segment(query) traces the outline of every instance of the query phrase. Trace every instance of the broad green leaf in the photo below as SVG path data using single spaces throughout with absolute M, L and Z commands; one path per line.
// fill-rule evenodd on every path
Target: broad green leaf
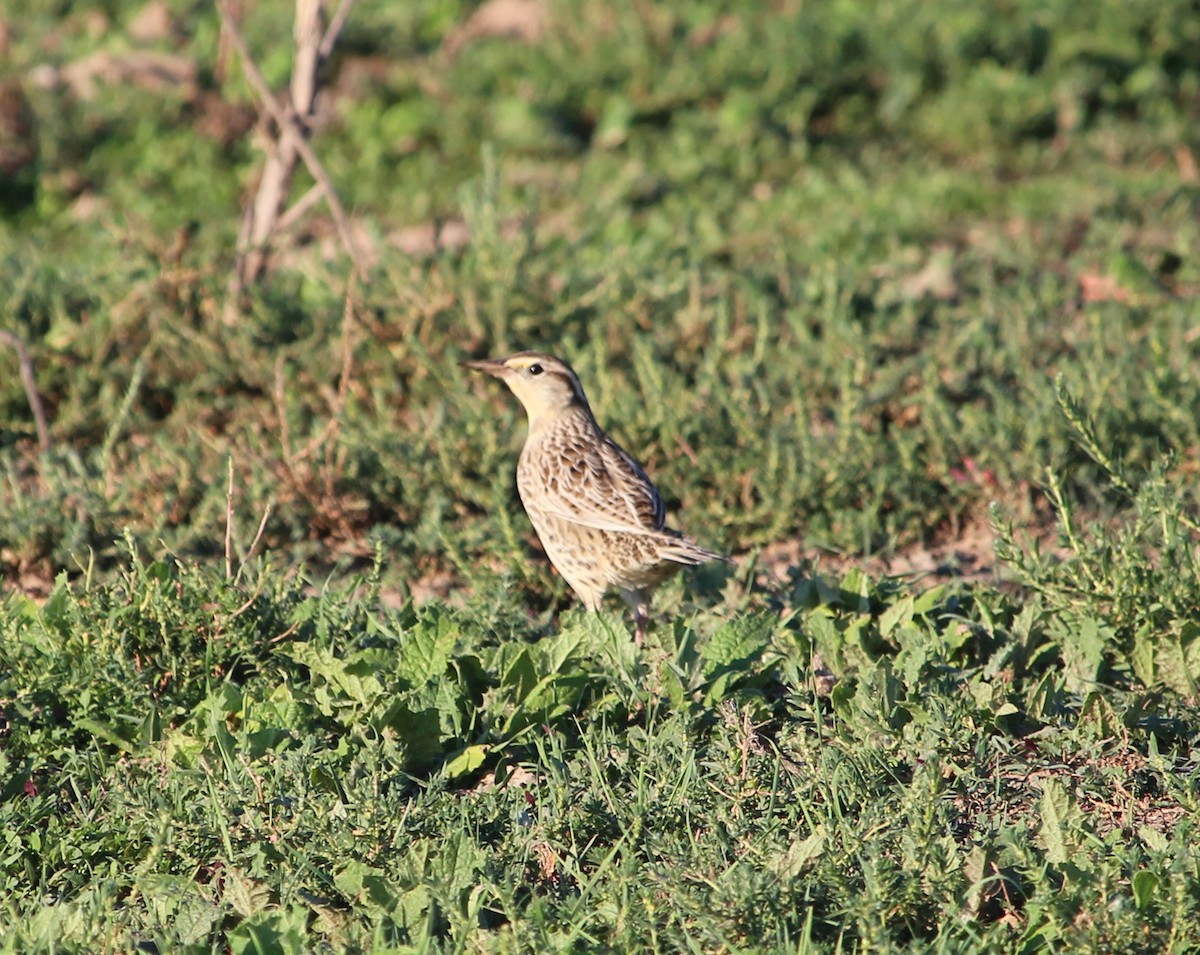
M 1095 739 L 1110 740 L 1125 737 L 1125 728 L 1106 696 L 1100 692 L 1095 692 L 1088 695 L 1081 709 L 1079 720 L 1080 727 L 1089 730 Z
M 470 834 L 463 832 L 451 832 L 442 842 L 440 851 L 430 859 L 430 872 L 443 886 L 456 893 L 471 888 L 476 882 L 479 871 L 487 862 L 487 855 Z
M 311 643 L 300 642 L 289 646 L 285 651 L 292 659 L 306 667 L 314 677 L 323 682 L 335 692 L 316 697 L 325 704 L 325 710 L 330 713 L 339 696 L 362 705 L 368 705 L 384 691 L 376 675 L 375 651 L 365 651 L 347 659 L 336 656 L 330 649 Z
M 443 676 L 451 653 L 458 638 L 458 629 L 447 612 L 434 610 L 422 617 L 416 625 L 399 636 L 399 653 L 395 664 L 396 670 L 409 686 L 416 687 Z
M 704 674 L 711 677 L 726 666 L 747 673 L 769 644 L 774 618 L 765 614 L 741 616 L 721 625 L 699 652 L 704 663 Z
M 1158 681 L 1156 670 L 1156 656 L 1157 644 L 1151 624 L 1147 622 L 1135 633 L 1129 659 L 1135 675 L 1142 684 L 1147 687 L 1153 687 Z
M 779 854 L 774 863 L 774 867 L 780 878 L 787 880 L 798 876 L 824 853 L 827 836 L 825 825 L 819 824 L 803 839 L 792 842 L 788 849 Z
M 1161 881 L 1156 874 L 1143 868 L 1134 874 L 1131 881 L 1133 895 L 1136 907 L 1140 910 L 1146 908 L 1151 905 L 1161 885 Z
M 1189 620 L 1180 625 L 1177 633 L 1173 634 L 1164 641 L 1164 651 L 1162 655 L 1165 659 L 1163 679 L 1172 689 L 1181 694 L 1194 697 L 1200 694 L 1200 622 Z
M 670 665 L 668 660 L 658 670 L 658 680 L 664 694 L 672 710 L 680 711 L 685 707 L 686 691 L 682 678 L 676 668 Z
M 886 608 L 879 617 L 879 626 L 881 635 L 886 638 L 890 637 L 896 628 L 909 624 L 914 616 L 914 598 L 911 594 L 897 600 Z
M 372 880 L 378 879 L 383 876 L 383 870 L 357 859 L 351 859 L 339 868 L 334 876 L 334 884 L 338 891 L 348 900 L 355 901 L 369 893 Z
M 67 575 L 65 571 L 56 576 L 54 589 L 41 607 L 41 618 L 44 625 L 60 637 L 69 636 L 71 631 L 71 605 L 74 598 L 70 588 Z
M 269 904 L 271 892 L 269 885 L 249 877 L 240 869 L 232 866 L 225 869 L 223 876 L 223 889 L 222 898 L 233 910 L 244 918 L 249 918 L 261 911 Z
M 484 764 L 492 748 L 484 743 L 467 747 L 444 764 L 443 772 L 448 779 L 455 780 L 472 774 Z
M 501 676 L 501 686 L 511 689 L 514 699 L 518 701 L 525 699 L 536 685 L 538 680 L 538 676 L 528 647 L 522 647 L 516 656 L 509 664 Z
M 989 874 L 990 857 L 988 847 L 976 845 L 969 849 L 963 859 L 963 877 L 967 887 L 967 891 L 964 906 L 965 913 L 973 917 L 978 915 L 985 888 L 985 880 Z
M 841 583 L 838 593 L 838 601 L 845 609 L 858 614 L 869 614 L 871 609 L 871 582 L 867 574 L 857 567 L 852 567 L 846 574 Z
M 539 674 L 556 674 L 576 670 L 575 664 L 586 653 L 580 652 L 596 648 L 593 633 L 587 629 L 573 627 L 546 639 L 540 640 L 529 649 Z
M 946 584 L 939 584 L 922 591 L 916 595 L 913 602 L 913 613 L 918 616 L 924 616 L 942 604 L 948 588 Z
M 137 876 L 136 888 L 143 898 L 146 906 L 160 923 L 172 926 L 184 944 L 192 944 L 205 937 L 225 914 L 221 908 L 203 895 L 200 887 L 192 877 L 146 873 Z
M 633 641 L 629 629 L 619 617 L 608 613 L 587 613 L 573 614 L 569 628 L 564 633 L 571 632 L 572 640 L 579 635 L 571 650 L 572 658 L 580 659 L 607 658 L 620 669 L 630 673 L 636 668 L 638 661 L 638 651 Z
M 1090 616 L 1080 617 L 1074 614 L 1065 614 L 1055 621 L 1054 631 L 1061 647 L 1067 688 L 1074 692 L 1087 692 L 1095 686 L 1100 676 L 1106 649 L 1114 644 L 1114 635 L 1110 627 Z
M 428 918 L 432 900 L 429 888 L 423 885 L 419 885 L 402 893 L 397 900 L 394 909 L 395 913 L 393 917 L 397 918 L 400 926 L 412 932 L 421 928 Z
M 443 754 L 439 715 L 435 706 L 413 705 L 417 695 L 408 693 L 392 702 L 379 721 L 380 729 L 385 727 L 393 732 L 404 748 L 406 768 L 414 770 L 428 766 Z
M 847 678 L 839 680 L 834 686 L 830 694 L 830 701 L 835 711 L 842 720 L 849 722 L 853 720 L 855 713 L 855 704 L 858 688 L 858 680 Z
M 141 724 L 138 741 L 140 745 L 144 747 L 158 742 L 162 740 L 163 726 L 161 716 L 156 706 L 150 706 Z
M 894 667 L 906 687 L 915 687 L 921 680 L 926 666 L 941 655 L 941 646 L 934 647 L 934 635 L 925 627 L 904 623 L 892 632 L 893 639 L 901 648 L 895 659 Z
M 258 759 L 270 752 L 279 752 L 287 748 L 294 738 L 290 730 L 280 727 L 270 727 L 246 733 L 244 751 L 251 759 Z
M 1138 828 L 1138 835 L 1145 847 L 1152 852 L 1165 852 L 1169 848 L 1170 842 L 1166 835 L 1150 826 L 1143 825 Z
M 114 728 L 97 720 L 86 717 L 82 717 L 74 719 L 74 725 L 78 728 L 107 743 L 127 753 L 134 753 L 134 748 L 130 741 L 126 739 Z
M 1062 685 L 1063 677 L 1057 671 L 1049 670 L 1030 691 L 1025 709 L 1031 718 L 1040 721 L 1049 721 L 1055 719 L 1061 711 L 1063 691 Z
M 1039 843 L 1046 849 L 1048 862 L 1058 865 L 1079 861 L 1073 858 L 1076 841 L 1072 830 L 1081 823 L 1079 810 L 1061 783 L 1057 779 L 1047 778 L 1041 782 L 1042 792 L 1038 802 L 1040 820 Z
M 204 744 L 199 738 L 183 729 L 183 728 L 167 730 L 164 738 L 166 755 L 171 760 L 185 767 L 193 767 L 197 758 L 204 750 Z
M 260 913 L 235 927 L 229 936 L 229 946 L 234 955 L 301 955 L 308 950 L 307 933 L 308 909 L 299 906 L 285 910 Z

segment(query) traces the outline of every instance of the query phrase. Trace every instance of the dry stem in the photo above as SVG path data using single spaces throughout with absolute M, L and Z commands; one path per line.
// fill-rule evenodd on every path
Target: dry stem
M 329 56 L 349 13 L 352 0 L 342 0 L 327 30 L 320 30 L 322 0 L 297 0 L 294 34 L 296 50 L 288 99 L 280 104 L 257 67 L 226 0 L 216 0 L 224 32 L 240 56 L 245 76 L 275 127 L 255 199 L 245 210 L 238 241 L 239 256 L 226 307 L 226 322 L 231 321 L 245 286 L 259 279 L 265 268 L 269 244 L 284 226 L 292 225 L 312 203 L 311 189 L 289 212 L 283 212 L 298 159 L 303 161 L 326 202 L 342 244 L 356 271 L 362 269 L 361 257 L 353 238 L 346 213 L 328 175 L 307 140 L 309 124 L 318 87 L 317 74 L 322 62 Z
M 14 349 L 17 355 L 20 375 L 28 403 L 34 417 L 40 451 L 44 454 L 50 450 L 50 441 L 45 412 L 37 388 L 32 362 L 24 341 L 13 333 L 6 330 L 0 330 L 0 342 L 7 344 Z

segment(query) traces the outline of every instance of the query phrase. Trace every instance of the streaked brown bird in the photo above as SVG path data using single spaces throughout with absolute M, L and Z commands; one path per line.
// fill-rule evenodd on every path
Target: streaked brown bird
M 596 422 L 578 377 L 567 363 L 545 353 L 524 350 L 504 358 L 465 362 L 466 366 L 502 379 L 522 403 L 527 413 L 529 429 L 516 471 L 519 496 L 549 559 L 589 610 L 597 611 L 606 592 L 615 588 L 634 611 L 636 645 L 643 643 L 653 591 L 683 566 L 729 559 L 666 527 L 664 503 L 654 486 L 636 461 L 609 437 Z

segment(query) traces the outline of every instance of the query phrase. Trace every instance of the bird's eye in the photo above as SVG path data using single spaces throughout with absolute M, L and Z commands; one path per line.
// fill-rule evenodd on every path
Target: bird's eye
M 542 374 L 544 370 L 541 364 L 536 363 L 529 366 L 528 370 L 530 375 L 538 375 Z

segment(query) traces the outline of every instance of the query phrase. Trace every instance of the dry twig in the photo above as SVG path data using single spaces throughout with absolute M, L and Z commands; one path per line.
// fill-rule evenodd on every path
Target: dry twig
M 228 459 L 228 480 L 226 500 L 226 515 L 224 548 L 226 580 L 234 580 L 234 546 L 233 535 L 234 513 L 234 469 L 232 455 Z M 273 502 L 268 501 L 266 505 L 254 537 L 247 552 L 239 558 L 238 574 L 252 558 L 262 538 L 273 507 Z M 233 617 L 239 616 L 254 599 L 252 596 L 246 605 L 234 612 Z
M 330 22 L 320 43 L 319 52 L 320 63 L 324 63 L 331 55 L 337 39 L 348 18 L 354 0 L 341 0 L 338 8 Z
M 227 463 L 228 479 L 226 501 L 226 514 L 224 544 L 225 574 L 227 581 L 233 578 L 233 543 L 232 538 L 233 514 L 234 476 L 232 455 L 230 456 Z
M 20 375 L 28 403 L 34 417 L 40 451 L 44 454 L 50 450 L 50 441 L 45 412 L 37 388 L 32 362 L 24 341 L 13 333 L 6 330 L 0 330 L 0 341 L 12 347 L 17 355 Z
M 348 16 L 352 0 L 343 0 L 325 32 L 320 31 L 321 0 L 298 0 L 294 33 L 296 49 L 289 95 L 281 104 L 260 73 L 226 0 L 216 0 L 224 32 L 241 59 L 244 75 L 276 128 L 255 198 L 245 211 L 238 241 L 239 257 L 227 305 L 227 321 L 247 284 L 257 280 L 264 270 L 269 242 L 286 226 L 291 226 L 313 202 L 312 189 L 291 210 L 283 212 L 297 159 L 302 161 L 315 181 L 315 188 L 325 200 L 342 244 L 356 271 L 362 271 L 361 255 L 355 243 L 346 214 L 333 185 L 307 138 L 317 90 L 317 73 L 323 61 L 328 57 Z

